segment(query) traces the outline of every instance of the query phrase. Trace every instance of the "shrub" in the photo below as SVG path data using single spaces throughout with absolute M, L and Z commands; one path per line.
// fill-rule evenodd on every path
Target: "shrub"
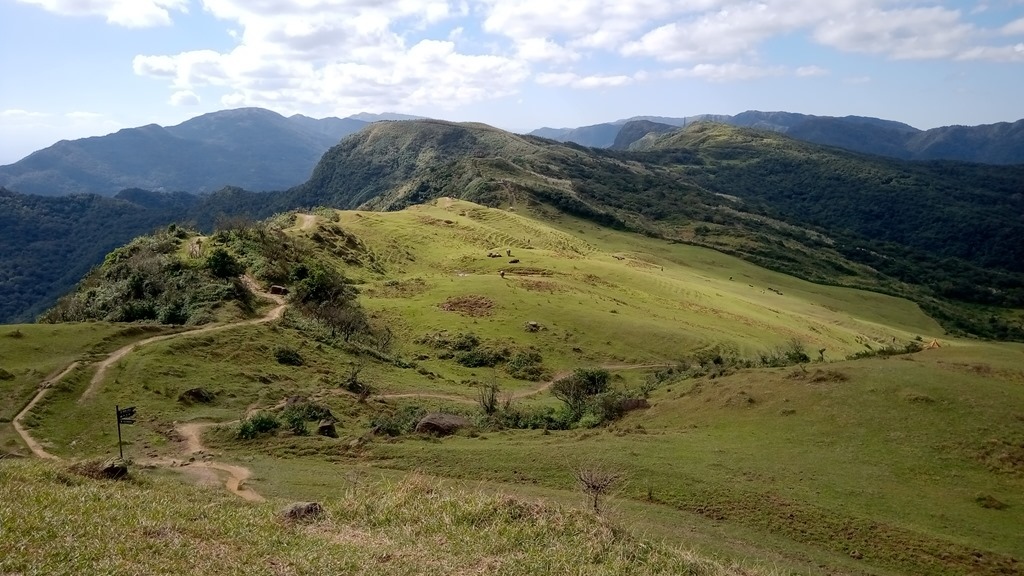
M 277 348 L 275 351 L 275 357 L 278 363 L 285 365 L 296 366 L 302 366 L 304 361 L 299 352 L 291 348 L 282 346 Z
M 333 415 L 329 408 L 322 404 L 314 402 L 301 402 L 288 406 L 282 413 L 282 418 L 288 421 L 295 417 L 301 418 L 304 421 L 316 421 L 326 419 L 333 419 Z
M 306 424 L 305 418 L 299 412 L 295 412 L 284 415 L 284 418 L 289 430 L 294 434 L 298 436 L 305 436 L 309 434 Z
M 415 429 L 416 425 L 426 414 L 426 410 L 418 406 L 406 406 L 391 413 L 387 413 L 379 414 L 373 417 L 370 422 L 370 428 L 376 434 L 381 434 L 389 436 L 397 436 L 410 433 Z
M 545 371 L 542 366 L 542 357 L 539 351 L 533 348 L 527 348 L 529 349 L 516 351 L 508 360 L 506 364 L 506 369 L 510 376 L 518 379 L 532 381 L 538 381 L 543 379 L 545 375 Z
M 204 266 L 212 275 L 218 278 L 229 278 L 241 275 L 245 270 L 243 265 L 233 256 L 222 247 L 218 247 L 212 251 L 207 258 Z
M 253 439 L 264 433 L 269 433 L 276 430 L 280 427 L 281 423 L 276 416 L 268 412 L 261 411 L 245 418 L 240 422 L 237 437 L 246 440 Z
M 496 381 L 491 382 L 480 386 L 478 398 L 478 403 L 482 410 L 487 415 L 492 415 L 496 413 L 499 407 L 498 395 L 500 390 Z
M 508 350 L 503 348 L 479 347 L 471 350 L 458 353 L 455 357 L 457 363 L 463 366 L 471 368 L 489 367 L 493 367 L 505 360 L 508 356 Z

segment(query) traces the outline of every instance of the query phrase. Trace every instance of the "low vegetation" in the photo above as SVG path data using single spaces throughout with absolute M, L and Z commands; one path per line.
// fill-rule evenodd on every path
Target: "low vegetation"
M 351 487 L 322 502 L 322 515 L 307 522 L 283 522 L 275 504 L 250 505 L 225 493 L 191 487 L 161 478 L 140 478 L 122 483 L 75 477 L 54 465 L 22 460 L 0 466 L 5 498 L 0 501 L 0 525 L 20 529 L 6 532 L 0 542 L 0 573 L 175 573 L 234 574 L 238 573 L 367 574 L 452 573 L 469 568 L 475 574 L 688 574 L 713 576 L 756 572 L 727 567 L 659 543 L 639 539 L 591 513 L 504 495 L 489 495 L 442 488 L 415 476 L 396 484 L 376 482 Z

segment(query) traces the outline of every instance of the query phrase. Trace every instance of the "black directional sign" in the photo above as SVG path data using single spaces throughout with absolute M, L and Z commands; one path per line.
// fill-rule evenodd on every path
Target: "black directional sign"
M 122 409 L 118 408 L 117 411 L 117 416 L 119 423 L 124 424 L 134 424 L 135 422 L 134 418 L 136 411 L 136 407 L 133 406 Z
M 121 424 L 134 424 L 135 422 L 136 407 L 133 406 L 122 409 L 118 406 L 115 406 L 117 424 L 118 434 L 119 454 L 123 460 L 123 445 L 121 437 Z

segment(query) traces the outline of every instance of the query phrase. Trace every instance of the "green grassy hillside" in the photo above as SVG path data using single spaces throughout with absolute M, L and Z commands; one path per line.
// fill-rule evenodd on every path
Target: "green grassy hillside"
M 944 338 L 940 326 L 909 301 L 872 292 L 813 284 L 712 250 L 605 228 L 586 220 L 522 204 L 499 209 L 445 198 L 396 212 L 320 210 L 227 229 L 200 239 L 208 254 L 222 249 L 264 284 L 281 283 L 291 290 L 289 306 L 280 320 L 229 320 L 214 331 L 187 333 L 140 347 L 112 365 L 88 396 L 96 366 L 87 362 L 61 380 L 22 422 L 49 452 L 63 457 L 108 456 L 118 452 L 111 406 L 137 406 L 137 424 L 124 428 L 126 456 L 160 467 L 196 459 L 191 470 L 202 479 L 232 466 L 249 468 L 246 486 L 269 498 L 326 498 L 370 480 L 415 471 L 505 494 L 512 493 L 578 505 L 573 470 L 599 466 L 622 476 L 604 513 L 629 528 L 710 556 L 802 573 L 930 574 L 1005 574 L 1020 570 L 1024 447 L 1022 347 Z M 609 371 L 609 399 L 646 397 L 651 407 L 600 420 L 597 403 L 571 421 L 547 384 L 581 367 Z M 469 427 L 443 440 L 411 433 L 421 415 L 438 410 L 464 416 Z M 186 268 L 195 237 L 186 233 L 165 256 L 180 258 Z M 479 398 L 493 384 L 499 389 L 495 413 L 484 415 Z M 335 422 L 337 439 L 312 433 L 327 413 Z M 83 339 L 75 325 L 36 327 Z M 13 356 L 15 339 L 0 338 L 0 358 Z M 256 422 L 277 422 L 275 430 L 249 434 Z M 937 338 L 942 347 L 901 355 Z M 518 556 L 504 548 L 494 554 L 501 563 Z M 238 557 L 264 558 L 265 551 L 246 549 Z M 362 319 L 350 334 L 345 326 L 354 316 Z M 100 276 L 87 289 L 106 290 Z M 313 297 L 328 287 L 335 296 Z

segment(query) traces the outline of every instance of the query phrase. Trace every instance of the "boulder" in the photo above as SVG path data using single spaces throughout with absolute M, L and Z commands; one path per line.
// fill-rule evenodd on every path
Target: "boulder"
M 320 503 L 314 502 L 300 502 L 291 504 L 281 513 L 287 520 L 296 521 L 306 521 L 318 519 L 324 514 L 324 508 Z
M 212 403 L 215 399 L 215 394 L 201 387 L 197 387 L 188 390 L 180 394 L 178 400 L 180 402 L 188 404 L 197 403 Z
M 338 434 L 336 428 L 334 419 L 326 419 L 324 420 L 320 420 L 317 427 L 317 435 L 333 438 L 337 438 Z
M 430 413 L 423 417 L 418 423 L 415 429 L 416 433 L 422 433 L 435 434 L 441 436 L 451 435 L 460 429 L 470 426 L 471 422 L 467 418 L 458 415 L 443 413 Z

